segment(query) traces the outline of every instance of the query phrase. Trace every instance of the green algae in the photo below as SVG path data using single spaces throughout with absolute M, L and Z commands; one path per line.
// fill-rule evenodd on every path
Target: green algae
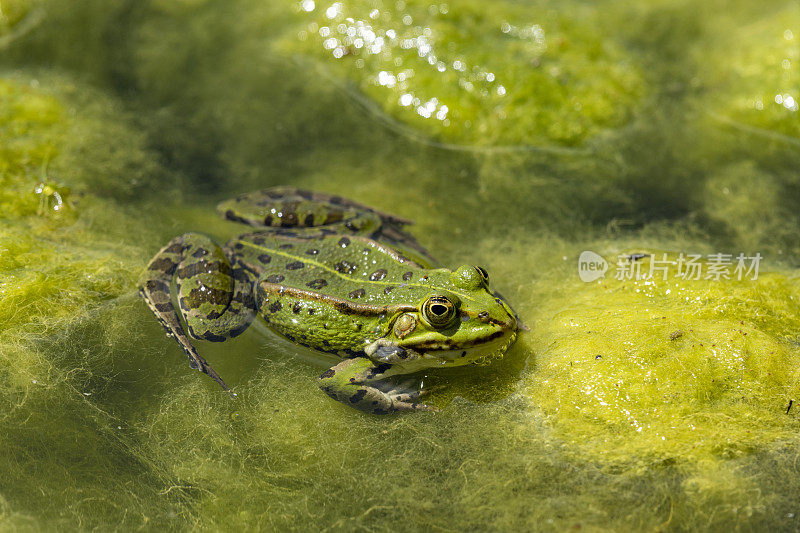
M 631 454 L 676 457 L 683 461 L 704 460 L 714 457 L 737 456 L 766 443 L 792 439 L 798 430 L 797 417 L 787 417 L 787 406 L 800 392 L 796 343 L 798 284 L 778 274 L 762 274 L 757 281 L 660 280 L 657 273 L 654 280 L 632 281 L 609 280 L 570 288 L 570 305 L 547 309 L 548 320 L 532 335 L 542 350 L 537 352 L 537 372 L 523 389 L 533 406 L 544 411 L 572 444 L 614 460 Z
M 546 3 L 533 7 L 503 3 L 488 11 L 482 3 L 459 3 L 458 8 L 427 2 L 367 2 L 297 3 L 297 11 L 307 20 L 287 47 L 324 59 L 346 75 L 390 117 L 446 141 L 482 146 L 525 145 L 575 145 L 605 130 L 626 125 L 644 90 L 642 76 L 619 44 L 609 41 L 597 31 L 598 10 L 582 6 L 566 17 Z
M 58 350 L 46 347 L 81 324 L 91 323 L 95 335 L 110 335 L 122 319 L 97 321 L 98 312 L 112 317 L 121 297 L 131 294 L 142 255 L 131 239 L 120 240 L 120 232 L 129 235 L 132 222 L 110 198 L 101 199 L 104 192 L 125 190 L 130 186 L 128 174 L 120 184 L 108 180 L 115 168 L 150 158 L 126 116 L 111 112 L 115 104 L 90 88 L 53 74 L 33 77 L 16 74 L 0 82 L 3 139 L 0 178 L 3 188 L 0 212 L 0 318 L 2 341 L 0 352 L 2 388 L 3 447 L 8 457 L 1 467 L 3 505 L 0 520 L 4 527 L 92 527 L 100 515 L 85 512 L 86 502 L 121 524 L 133 527 L 147 522 L 147 513 L 137 502 L 149 489 L 141 484 L 110 497 L 116 478 L 132 483 L 133 479 L 153 477 L 131 445 L 118 435 L 120 422 L 100 404 L 88 401 L 109 351 L 75 343 Z M 68 185 L 74 194 L 65 196 L 61 211 L 46 203 L 43 210 L 35 187 L 42 179 L 43 166 L 49 178 L 57 174 L 62 192 Z M 89 106 L 80 105 L 87 97 L 94 102 Z M 76 164 L 85 157 L 91 164 Z M 101 175 L 104 186 L 95 188 Z M 113 150 L 113 163 L 105 153 Z M 90 149 L 85 143 L 95 137 Z M 54 499 L 59 493 L 67 499 Z
M 29 0 L 12 0 L 4 2 L 0 7 L 0 44 L 4 44 L 9 35 L 13 33 L 14 29 L 20 24 L 35 6 L 37 2 Z
M 800 121 L 798 117 L 800 94 L 800 14 L 796 5 L 789 3 L 784 6 L 761 13 L 751 19 L 722 22 L 714 36 L 713 46 L 696 52 L 701 57 L 697 60 L 709 66 L 704 76 L 714 102 L 707 103 L 708 111 L 718 115 L 719 119 L 766 137 L 781 138 L 796 146 L 800 137 Z M 722 56 L 726 57 L 723 62 L 716 59 Z
M 316 4 L 312 14 L 289 2 L 188 0 L 179 2 L 48 2 L 41 26 L 8 45 L 0 91 L 0 391 L 1 447 L 8 452 L 0 464 L 0 529 L 243 529 L 496 530 L 798 529 L 797 405 L 798 383 L 797 154 L 784 142 L 725 125 L 701 111 L 710 94 L 748 92 L 729 78 L 711 76 L 700 45 L 713 52 L 730 19 L 699 16 L 690 2 L 604 3 L 600 8 L 568 3 L 526 10 L 509 1 L 482 13 L 475 4 L 437 6 L 342 3 L 366 21 L 374 8 L 432 29 L 431 38 L 455 40 L 452 60 L 467 58 L 496 75 L 520 75 L 504 54 L 534 54 L 522 38 L 502 32 L 544 20 L 545 36 L 561 36 L 568 49 L 540 51 L 542 64 L 556 64 L 583 83 L 537 94 L 530 86 L 546 71 L 533 68 L 508 116 L 538 108 L 534 120 L 549 126 L 556 114 L 565 130 L 544 131 L 507 116 L 500 130 L 484 100 L 455 93 L 472 128 L 447 133 L 440 123 L 404 115 L 387 88 L 374 85 L 381 58 L 359 70 L 354 52 L 335 59 L 303 31 L 331 5 Z M 503 360 L 489 367 L 428 374 L 426 383 L 448 386 L 432 398 L 442 413 L 379 418 L 358 414 L 320 394 L 313 381 L 327 362 L 256 328 L 225 344 L 197 342 L 200 349 L 239 394 L 235 402 L 194 371 L 133 292 L 136 278 L 150 256 L 174 234 L 201 230 L 222 241 L 242 228 L 212 218 L 216 200 L 281 182 L 335 192 L 417 220 L 416 235 L 446 264 L 481 263 L 530 328 Z M 614 280 L 617 255 L 636 252 L 764 254 L 759 280 Z M 754 48 L 774 46 L 769 36 L 791 13 L 779 2 L 765 19 L 746 27 Z M 582 250 L 595 250 L 612 264 L 604 281 L 581 283 L 575 263 Z M 417 90 L 435 95 L 450 89 L 438 71 L 427 71 L 416 51 L 397 51 L 419 73 Z M 588 144 L 592 151 L 493 151 L 508 142 L 541 145 Z M 594 103 L 614 103 L 599 114 L 575 112 L 569 92 L 592 89 Z M 757 56 L 741 55 L 742 72 L 763 72 Z M 53 211 L 52 190 L 64 192 L 64 211 Z M 793 133 L 771 122 L 753 125 L 788 136 Z M 746 6 L 737 6 L 733 21 L 749 17 Z M 441 149 L 429 137 L 460 145 Z M 490 135 L 474 135 L 482 122 Z

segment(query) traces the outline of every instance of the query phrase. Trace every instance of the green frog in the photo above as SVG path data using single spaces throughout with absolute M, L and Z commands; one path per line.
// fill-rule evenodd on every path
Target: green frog
M 202 233 L 186 233 L 171 240 L 150 262 L 140 283 L 140 293 L 170 336 L 176 340 L 188 356 L 191 367 L 205 373 L 230 392 L 228 386 L 197 351 L 190 338 L 218 342 L 240 335 L 257 319 L 290 341 L 337 357 L 342 360 L 319 376 L 317 385 L 332 398 L 357 409 L 376 414 L 415 410 L 437 410 L 420 400 L 429 392 L 398 377 L 426 369 L 488 363 L 505 352 L 521 327 L 516 314 L 499 294 L 489 289 L 487 272 L 483 268 L 467 265 L 452 270 L 434 267 L 435 259 L 404 229 L 411 221 L 379 211 L 341 197 L 289 187 L 278 187 L 246 194 L 220 204 L 217 209 L 223 217 L 255 228 L 220 247 Z

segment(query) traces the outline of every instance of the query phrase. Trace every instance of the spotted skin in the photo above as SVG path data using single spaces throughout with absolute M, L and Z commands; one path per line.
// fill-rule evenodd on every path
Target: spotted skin
M 191 338 L 219 342 L 242 333 L 257 316 L 270 328 L 295 343 L 342 358 L 341 362 L 321 375 L 318 384 L 330 396 L 354 408 L 377 414 L 410 410 L 435 410 L 418 400 L 425 393 L 407 383 L 398 383 L 395 377 L 428 368 L 486 362 L 502 354 L 515 337 L 518 326 L 512 308 L 488 289 L 485 271 L 467 265 L 455 271 L 430 267 L 435 261 L 402 227 L 410 222 L 338 197 L 284 187 L 250 193 L 220 204 L 219 211 L 226 218 L 253 226 L 253 231 L 234 238 L 221 247 L 202 234 L 188 233 L 175 238 L 153 258 L 141 280 L 141 294 L 156 316 L 189 357 L 191 366 L 209 375 L 227 390 L 227 385 L 195 350 Z M 442 300 L 449 305 L 432 305 Z
M 431 389 L 412 390 L 405 386 L 385 387 L 384 380 L 391 365 L 377 365 L 365 358 L 354 358 L 345 360 L 318 376 L 318 386 L 332 398 L 352 407 L 371 414 L 388 414 L 393 412 L 418 410 L 437 411 L 438 409 L 419 402 L 422 397 L 430 393 Z
M 401 250 L 409 257 L 426 264 L 435 264 L 436 260 L 409 234 L 404 230 L 404 226 L 411 224 L 409 220 L 376 210 L 364 205 L 342 197 L 290 187 L 276 187 L 241 195 L 233 199 L 221 203 L 217 209 L 224 218 L 260 228 L 264 227 L 293 229 L 324 228 L 326 233 L 344 235 L 340 240 L 346 241 L 349 234 L 363 235 L 388 244 L 394 248 Z
M 207 237 L 196 233 L 187 233 L 171 240 L 149 263 L 140 283 L 140 294 L 171 337 L 179 343 L 188 357 L 192 368 L 202 371 L 218 382 L 226 390 L 230 389 L 203 357 L 198 354 L 189 338 L 219 341 L 234 337 L 244 331 L 253 320 L 255 307 L 250 287 L 255 278 L 235 261 L 233 268 L 228 255 Z M 174 277 L 178 290 L 177 296 L 180 312 L 188 324 L 186 330 L 182 326 L 178 313 L 172 301 L 171 284 Z

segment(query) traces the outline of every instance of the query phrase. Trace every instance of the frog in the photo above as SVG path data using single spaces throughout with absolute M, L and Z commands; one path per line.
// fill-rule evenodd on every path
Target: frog
M 410 376 L 422 371 L 468 365 L 485 365 L 502 356 L 525 328 L 506 300 L 489 286 L 489 275 L 483 267 L 463 264 L 454 270 L 442 267 L 406 228 L 413 222 L 339 196 L 284 185 L 243 194 L 219 204 L 216 211 L 225 219 L 249 226 L 249 230 L 220 246 L 207 235 L 190 231 L 172 239 L 150 260 L 140 281 L 140 294 L 168 334 L 184 351 L 192 368 L 208 375 L 233 396 L 232 390 L 195 347 L 192 340 L 220 342 L 237 337 L 255 323 L 262 324 L 289 341 L 333 357 L 334 364 L 317 377 L 318 387 L 333 399 L 361 411 L 374 414 L 439 410 L 423 400 L 434 389 L 421 387 Z

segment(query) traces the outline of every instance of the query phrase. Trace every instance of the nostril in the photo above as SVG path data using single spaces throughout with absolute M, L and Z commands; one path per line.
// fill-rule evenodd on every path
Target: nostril
M 484 311 L 481 311 L 477 316 L 478 320 L 479 320 L 485 323 L 489 321 L 489 316 L 488 312 Z

